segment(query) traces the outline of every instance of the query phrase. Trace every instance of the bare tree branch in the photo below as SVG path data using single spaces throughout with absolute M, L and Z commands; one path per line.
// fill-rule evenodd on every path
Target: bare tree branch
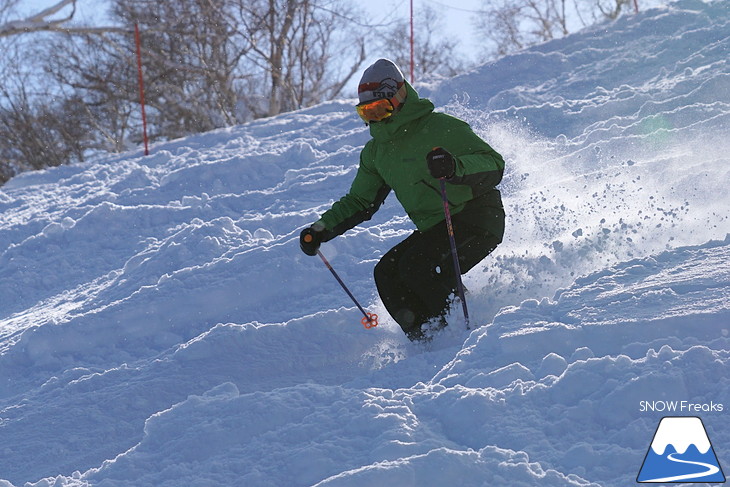
M 45 9 L 38 13 L 29 16 L 24 19 L 18 20 L 11 20 L 4 23 L 0 24 L 0 37 L 6 37 L 17 35 L 41 32 L 52 32 L 78 35 L 95 34 L 99 34 L 112 32 L 123 33 L 129 32 L 129 29 L 123 29 L 119 27 L 108 26 L 104 27 L 78 26 L 66 26 L 73 18 L 76 12 L 76 4 L 77 0 L 61 0 L 54 5 Z M 71 11 L 63 17 L 59 18 L 50 18 L 68 6 L 71 6 Z
M 47 22 L 46 18 L 58 12 L 68 5 L 72 5 L 73 9 L 70 15 L 64 19 L 61 19 L 61 22 L 72 19 L 75 12 L 76 0 L 60 0 L 57 4 L 47 8 L 39 13 L 28 18 L 27 20 L 31 22 Z
M 569 4 L 568 0 L 482 0 L 483 8 L 479 16 L 474 19 L 476 28 L 479 35 L 489 40 L 488 49 L 485 53 L 488 57 L 504 55 L 537 44 L 568 35 L 571 30 L 571 26 L 579 28 L 585 27 L 590 23 L 616 19 L 629 4 L 631 0 L 572 0 Z

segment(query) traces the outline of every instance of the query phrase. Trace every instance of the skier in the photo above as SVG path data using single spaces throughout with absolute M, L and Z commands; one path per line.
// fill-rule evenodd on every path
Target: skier
M 412 341 L 426 339 L 425 330 L 446 327 L 446 316 L 456 289 L 456 275 L 451 255 L 439 179 L 445 179 L 461 273 L 466 273 L 493 251 L 503 239 L 505 216 L 500 193 L 495 187 L 501 181 L 504 165 L 503 157 L 475 134 L 467 123 L 449 115 L 434 112 L 432 101 L 420 97 L 391 60 L 380 59 L 364 71 L 358 87 L 359 102 L 355 109 L 368 127 L 372 137 L 361 150 L 359 167 L 348 193 L 322 214 L 321 218 L 300 233 L 300 247 L 306 255 L 316 255 L 321 243 L 328 241 L 372 217 L 392 190 L 416 227 L 413 233 L 386 253 L 374 268 L 374 277 L 379 294 L 388 312 Z

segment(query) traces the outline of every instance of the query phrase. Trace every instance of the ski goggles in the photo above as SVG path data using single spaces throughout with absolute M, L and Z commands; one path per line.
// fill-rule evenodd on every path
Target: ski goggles
M 403 81 L 395 92 L 393 97 L 385 98 L 379 98 L 365 102 L 356 105 L 356 110 L 358 114 L 366 124 L 379 122 L 387 119 L 393 115 L 401 106 L 405 102 L 407 94 L 407 88 Z
M 383 98 L 357 104 L 355 108 L 358 114 L 366 124 L 378 122 L 382 121 L 392 116 L 393 112 L 395 111 L 395 107 L 391 99 Z

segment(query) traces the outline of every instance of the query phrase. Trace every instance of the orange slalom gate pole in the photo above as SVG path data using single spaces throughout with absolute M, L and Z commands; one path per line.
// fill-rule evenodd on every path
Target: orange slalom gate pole
M 138 81 L 139 85 L 141 109 L 143 128 L 144 152 L 145 156 L 149 155 L 148 143 L 147 126 L 145 107 L 144 86 L 143 79 L 141 55 L 141 44 L 139 28 L 137 23 L 135 23 L 135 36 L 136 52 L 138 72 Z

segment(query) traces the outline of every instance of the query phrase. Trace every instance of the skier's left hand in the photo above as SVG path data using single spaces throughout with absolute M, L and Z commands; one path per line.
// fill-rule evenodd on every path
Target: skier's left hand
M 455 159 L 448 151 L 441 147 L 436 147 L 426 155 L 426 160 L 431 177 L 438 179 L 444 178 L 449 179 L 454 176 L 455 170 Z

